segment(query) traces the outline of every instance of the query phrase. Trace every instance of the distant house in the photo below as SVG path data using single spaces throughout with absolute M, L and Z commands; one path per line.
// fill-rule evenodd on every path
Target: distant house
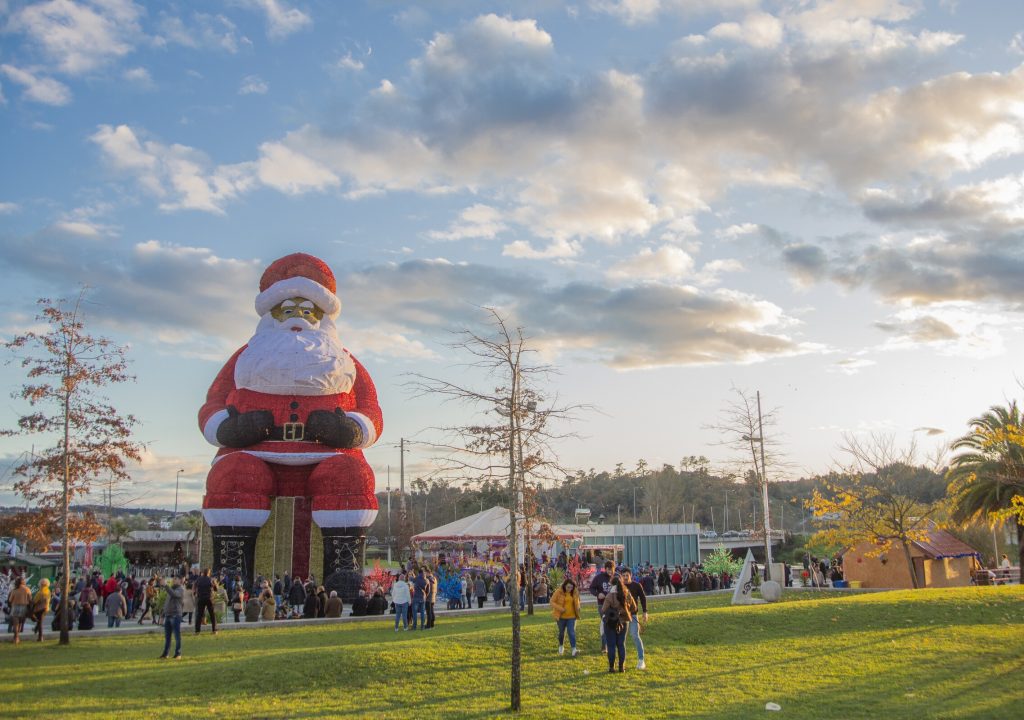
M 934 527 L 926 533 L 928 538 L 910 543 L 910 553 L 918 580 L 918 586 L 934 588 L 967 586 L 971 584 L 973 572 L 981 568 L 980 553 L 948 532 Z M 878 547 L 865 541 L 848 550 L 843 556 L 844 579 L 848 581 L 860 581 L 863 587 L 886 588 L 912 588 L 911 576 L 902 546 L 896 543 L 887 551 L 879 555 L 868 555 Z
M 130 532 L 121 542 L 122 549 L 131 564 L 145 566 L 171 566 L 186 561 L 190 561 L 195 557 L 194 548 L 195 533 L 191 531 L 139 530 Z

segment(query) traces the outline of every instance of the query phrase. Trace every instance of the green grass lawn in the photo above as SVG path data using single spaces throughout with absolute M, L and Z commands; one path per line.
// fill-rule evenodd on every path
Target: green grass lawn
M 725 595 L 654 602 L 646 636 L 648 671 L 635 671 L 635 654 L 627 637 L 627 673 L 610 675 L 599 648 L 593 605 L 579 628 L 581 657 L 557 656 L 554 625 L 546 611 L 524 620 L 523 718 L 645 718 L 777 716 L 764 710 L 766 701 L 780 704 L 785 718 L 1024 718 L 1024 587 L 1011 587 L 854 594 L 789 593 L 776 605 L 731 607 Z M 0 716 L 43 718 L 66 713 L 73 717 L 298 717 L 489 718 L 508 715 L 509 616 L 483 615 L 440 620 L 433 632 L 394 632 L 388 621 L 235 631 L 184 637 L 184 661 L 157 661 L 163 638 L 133 635 L 97 639 L 74 638 L 70 648 L 53 643 L 0 644 Z

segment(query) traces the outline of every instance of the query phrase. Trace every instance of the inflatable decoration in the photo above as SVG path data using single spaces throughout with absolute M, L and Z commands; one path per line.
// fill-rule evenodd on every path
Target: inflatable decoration
M 254 305 L 260 318 L 254 336 L 227 361 L 212 383 L 199 414 L 199 426 L 207 441 L 219 447 L 207 480 L 202 512 L 211 531 L 214 571 L 224 569 L 242 576 L 249 587 L 254 579 L 257 534 L 270 516 L 274 498 L 295 498 L 294 525 L 305 529 L 305 541 L 294 544 L 290 567 L 267 569 L 306 577 L 309 573 L 310 520 L 318 526 L 323 536 L 323 585 L 348 601 L 355 598 L 362 583 L 362 562 L 366 530 L 378 514 L 374 476 L 361 451 L 378 440 L 383 423 L 374 385 L 365 368 L 342 346 L 335 323 L 341 308 L 332 271 L 321 259 L 300 252 L 275 260 L 263 273 Z
M 99 556 L 97 556 L 95 563 L 99 568 L 103 576 L 107 578 L 114 576 L 118 571 L 127 574 L 129 566 L 128 560 L 124 554 L 122 548 L 117 544 L 112 544 L 107 546 Z

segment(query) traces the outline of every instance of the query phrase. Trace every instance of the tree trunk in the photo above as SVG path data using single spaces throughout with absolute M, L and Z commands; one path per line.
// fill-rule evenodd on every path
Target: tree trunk
M 908 543 L 903 539 L 901 543 L 910 574 L 913 589 L 919 589 L 919 584 L 918 579 Z
M 1024 584 L 1024 521 L 1018 516 L 1016 520 L 1017 537 L 1018 545 L 1018 567 L 1019 571 L 1018 580 L 1018 584 Z
M 521 624 L 519 604 L 519 580 L 518 576 L 519 560 L 517 514 L 519 508 L 517 480 L 517 451 L 518 431 L 515 410 L 518 398 L 517 373 L 513 372 L 509 418 L 510 440 L 509 444 L 510 470 L 509 480 L 510 496 L 510 585 L 512 589 L 510 601 L 512 620 L 511 674 L 510 681 L 510 707 L 513 712 L 518 712 L 521 708 Z
M 64 415 L 64 444 L 63 499 L 62 516 L 63 524 L 63 572 L 61 596 L 61 601 L 58 608 L 60 614 L 59 623 L 60 631 L 59 644 L 68 645 L 70 641 L 69 630 L 69 620 L 67 611 L 70 588 L 70 582 L 69 513 L 70 470 L 69 449 L 70 417 L 70 392 L 67 388 L 68 379 L 70 375 L 70 360 L 69 358 L 65 375 Z

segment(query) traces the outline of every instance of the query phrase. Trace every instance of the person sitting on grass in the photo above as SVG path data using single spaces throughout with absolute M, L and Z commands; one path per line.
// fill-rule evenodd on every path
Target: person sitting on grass
M 382 588 L 378 587 L 368 602 L 367 607 L 367 615 L 383 615 L 386 613 L 388 604 Z
M 306 599 L 302 609 L 302 619 L 313 619 L 317 617 L 318 599 L 314 588 L 307 586 L 306 591 Z
M 324 611 L 324 617 L 331 618 L 341 618 L 343 611 L 343 603 L 342 598 L 338 597 L 337 591 L 332 590 L 328 599 L 327 599 Z M 360 594 L 364 591 L 360 590 Z
M 261 611 L 261 620 L 266 621 L 271 621 L 282 618 L 282 608 L 277 605 L 275 598 L 272 596 L 268 599 L 263 597 Z
M 366 595 L 366 591 L 360 588 L 357 598 L 354 600 L 351 612 L 351 616 L 366 616 L 368 613 L 368 601 Z
M 261 615 L 262 607 L 259 597 L 251 596 L 246 602 L 244 612 L 245 622 L 255 622 L 259 621 Z

